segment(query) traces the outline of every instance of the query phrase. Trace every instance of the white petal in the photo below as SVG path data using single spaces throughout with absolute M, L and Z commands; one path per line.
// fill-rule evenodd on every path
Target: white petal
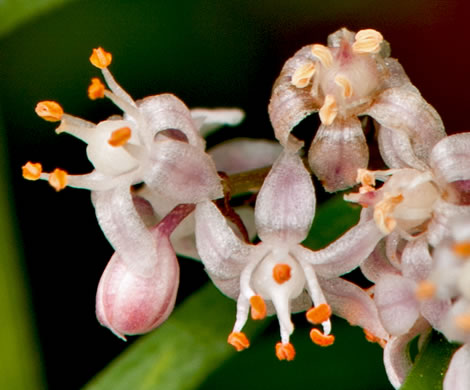
M 426 236 L 422 236 L 415 240 L 408 242 L 405 247 L 402 254 L 402 272 L 404 277 L 418 281 L 426 279 L 431 272 L 433 261 L 430 255 Z
M 470 345 L 466 344 L 456 351 L 453 356 L 448 369 L 445 376 L 443 384 L 443 390 L 466 390 L 470 389 Z
M 245 116 L 244 112 L 240 109 L 236 108 L 215 108 L 211 109 L 201 108 L 193 108 L 191 111 L 191 115 L 194 120 L 202 124 L 199 130 L 202 137 L 204 137 L 215 130 L 225 125 L 235 126 L 241 123 Z
M 320 284 L 326 297 L 327 301 L 331 306 L 335 314 L 347 320 L 350 324 L 359 326 L 370 332 L 375 336 L 382 339 L 388 339 L 388 334 L 381 324 L 375 304 L 369 294 L 361 288 L 352 283 L 340 278 L 335 278 L 330 280 L 320 279 Z
M 299 246 L 300 249 L 295 249 L 297 256 L 301 257 L 315 266 L 316 272 L 323 277 L 328 278 L 335 277 L 351 271 L 357 267 L 371 254 L 378 242 L 383 236 L 373 220 L 362 222 L 352 228 L 337 240 L 325 248 L 321 250 L 313 252 Z
M 244 138 L 237 138 L 221 143 L 208 151 L 214 160 L 218 171 L 222 171 L 228 174 L 232 174 L 245 171 L 271 166 L 277 158 L 283 149 L 281 145 L 277 142 L 265 140 L 259 140 Z
M 257 198 L 255 210 L 255 221 L 260 238 L 264 241 L 272 241 L 278 244 L 282 242 L 287 245 L 291 243 L 298 243 L 307 237 L 315 212 L 315 192 L 311 178 L 298 155 L 285 149 L 276 162 L 265 180 Z
M 419 304 L 415 297 L 416 284 L 412 281 L 403 277 L 395 275 L 386 275 L 381 277 L 376 284 L 374 292 L 374 299 L 376 303 L 382 323 L 387 331 L 393 335 L 401 335 L 407 333 L 412 327 L 416 321 L 419 315 Z
M 144 182 L 151 188 L 153 188 L 167 197 L 175 200 L 180 203 L 196 203 L 208 199 L 215 199 L 223 196 L 222 187 L 212 159 L 207 154 L 195 147 L 187 143 L 173 140 L 161 140 L 153 144 L 148 169 L 145 170 Z
M 247 263 L 249 262 L 253 247 L 241 241 L 227 224 L 226 220 L 212 202 L 205 202 L 198 204 L 196 210 L 196 241 L 198 252 L 208 272 L 217 278 L 222 279 L 230 279 L 238 276 Z
M 385 253 L 385 240 L 381 240 L 377 245 L 373 252 L 369 256 L 360 266 L 362 272 L 366 278 L 375 283 L 382 275 L 386 273 L 391 274 L 400 274 L 399 270 L 397 269 L 389 262 Z
M 108 240 L 119 254 L 123 261 L 131 271 L 135 268 L 136 272 L 147 273 L 152 269 L 153 263 L 149 260 L 156 257 L 156 251 L 154 239 L 137 212 L 133 202 L 129 187 L 119 187 L 113 190 L 99 192 L 95 192 L 93 195 L 98 222 Z
M 384 91 L 376 100 L 366 113 L 371 116 L 384 127 L 393 131 L 401 131 L 407 134 L 409 138 L 414 152 L 417 157 L 425 163 L 428 163 L 430 153 L 432 148 L 445 134 L 443 123 L 436 111 L 417 93 L 407 88 L 391 88 Z M 388 146 L 383 144 L 383 150 L 387 150 Z M 397 150 L 396 145 L 390 148 Z M 392 140 L 391 136 L 386 139 Z
M 451 182 L 459 180 L 470 180 L 470 133 L 461 133 L 446 137 L 436 144 L 431 153 L 431 166 L 435 174 L 447 182 Z
M 189 143 L 203 151 L 205 147 L 205 142 L 198 130 L 189 110 L 183 102 L 175 96 L 170 94 L 162 94 L 148 97 L 138 102 L 138 106 L 147 123 L 148 130 L 155 136 L 158 132 L 166 130 L 177 130 L 182 132 L 187 138 Z

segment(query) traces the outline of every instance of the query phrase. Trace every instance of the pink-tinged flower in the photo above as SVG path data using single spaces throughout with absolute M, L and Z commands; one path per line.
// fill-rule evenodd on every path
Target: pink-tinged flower
M 354 186 L 357 169 L 368 167 L 368 149 L 359 116 L 368 115 L 378 123 L 378 141 L 383 160 L 392 168 L 411 167 L 421 169 L 427 161 L 433 145 L 445 136 L 443 124 L 438 114 L 422 97 L 409 80 L 398 61 L 390 57 L 389 46 L 380 33 L 372 29 L 362 30 L 355 34 L 344 27 L 328 37 L 328 46 L 317 44 L 305 46 L 286 62 L 274 85 L 269 106 L 269 113 L 276 137 L 285 146 L 290 143 L 300 146 L 304 144 L 290 134 L 293 128 L 309 114 L 319 112 L 321 123 L 309 151 L 309 165 L 328 191 L 335 191 Z
M 261 242 L 256 245 L 247 244 L 238 238 L 214 204 L 210 202 L 201 202 L 196 209 L 196 240 L 199 253 L 209 275 L 218 288 L 226 295 L 237 300 L 236 323 L 227 341 L 239 351 L 249 347 L 249 342 L 242 330 L 250 312 L 253 319 L 261 319 L 270 314 L 276 313 L 279 321 L 281 340 L 276 346 L 276 356 L 281 360 L 293 360 L 296 351 L 288 339 L 294 330 L 289 314 L 308 309 L 307 318 L 311 323 L 322 326 L 322 331 L 314 327 L 310 335 L 313 342 L 324 347 L 334 342 L 334 336 L 330 334 L 331 328 L 330 317 L 333 309 L 348 318 L 351 322 L 368 327 L 380 337 L 386 334 L 378 325 L 377 311 L 364 290 L 336 276 L 350 271 L 358 265 L 357 259 L 363 259 L 372 251 L 375 244 L 368 245 L 367 233 L 357 237 L 357 230 L 349 232 L 335 243 L 319 252 L 314 252 L 300 245 L 307 235 L 315 212 L 315 195 L 310 176 L 295 150 L 285 149 L 274 165 L 259 193 L 255 208 L 255 222 Z

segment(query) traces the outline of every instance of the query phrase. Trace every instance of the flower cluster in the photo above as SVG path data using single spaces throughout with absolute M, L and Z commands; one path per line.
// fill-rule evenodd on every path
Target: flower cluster
M 162 94 L 135 101 L 116 83 L 108 69 L 112 55 L 100 48 L 94 50 L 90 62 L 100 68 L 109 90 L 95 77 L 88 90 L 90 99 L 109 97 L 124 113 L 96 124 L 64 113 L 60 105 L 51 101 L 40 102 L 35 110 L 44 120 L 61 122 L 56 132 L 68 132 L 87 143 L 87 154 L 95 169 L 87 175 L 71 175 L 60 169 L 46 174 L 39 163 L 28 162 L 23 168 L 23 176 L 29 180 L 45 179 L 58 191 L 68 186 L 90 189 L 98 221 L 115 252 L 103 274 L 97 291 L 96 310 L 99 321 L 119 336 L 148 332 L 162 323 L 173 309 L 178 283 L 177 253 L 201 260 L 211 280 L 225 295 L 237 301 L 236 319 L 227 341 L 239 352 L 251 344 L 243 330 L 250 314 L 254 321 L 276 313 L 279 322 L 280 338 L 274 349 L 279 360 L 293 360 L 296 351 L 289 339 L 294 329 L 290 313 L 306 311 L 306 320 L 313 325 L 309 338 L 317 345 L 328 346 L 334 342 L 331 318 L 333 313 L 364 329 L 368 340 L 378 342 L 384 349 L 384 363 L 391 383 L 398 389 L 406 378 L 412 363 L 407 352 L 409 341 L 433 328 L 441 332 L 450 340 L 465 344 L 454 356 L 444 384 L 446 390 L 470 387 L 470 162 L 470 132 L 446 136 L 441 118 L 411 83 L 398 61 L 390 56 L 390 47 L 379 32 L 368 28 L 355 33 L 343 28 L 328 37 L 328 45 L 314 44 L 303 47 L 286 62 L 274 84 L 268 110 L 278 144 L 256 140 L 233 140 L 206 152 L 203 133 L 225 124 L 237 125 L 244 116 L 239 109 L 189 109 L 172 94 Z M 344 199 L 362 206 L 360 221 L 340 238 L 320 250 L 312 250 L 302 245 L 310 230 L 315 213 L 316 199 L 311 173 L 315 174 L 329 193 L 356 186 Z M 304 162 L 301 149 L 305 143 L 290 134 L 295 126 L 312 112 L 318 112 L 321 121 Z M 369 169 L 367 144 L 360 115 L 371 119 L 383 165 L 381 170 Z M 231 208 L 230 197 L 245 191 L 258 194 L 253 207 Z M 365 289 L 342 277 L 358 267 L 373 286 Z M 234 189 L 235 178 L 241 171 L 248 183 L 242 192 Z M 259 179 L 262 166 L 269 172 L 262 183 Z

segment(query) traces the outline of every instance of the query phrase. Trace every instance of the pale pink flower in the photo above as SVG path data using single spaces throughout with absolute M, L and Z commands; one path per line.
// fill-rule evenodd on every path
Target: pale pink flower
M 359 116 L 368 115 L 377 122 L 379 147 L 384 161 L 392 168 L 411 167 L 421 169 L 427 161 L 432 148 L 445 134 L 442 122 L 438 114 L 421 96 L 417 89 L 412 85 L 398 61 L 390 57 L 389 46 L 380 33 L 371 29 L 361 30 L 357 34 L 343 28 L 328 37 L 328 46 L 317 44 L 305 46 L 286 62 L 274 85 L 269 106 L 269 113 L 276 137 L 284 146 L 291 142 L 301 147 L 303 143 L 290 134 L 293 128 L 309 114 L 319 112 L 321 123 L 310 148 L 308 156 L 311 168 L 323 183 L 327 191 L 336 191 L 354 185 L 357 169 L 368 167 L 368 149 Z

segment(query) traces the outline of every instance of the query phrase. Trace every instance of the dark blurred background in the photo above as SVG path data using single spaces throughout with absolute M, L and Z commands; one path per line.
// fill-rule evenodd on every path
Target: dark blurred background
M 470 6 L 464 1 L 397 0 L 393 1 L 351 0 L 321 2 L 312 0 L 232 1 L 188 0 L 174 2 L 142 0 L 124 1 L 85 0 L 71 2 L 25 24 L 0 39 L 0 107 L 6 129 L 7 169 L 10 176 L 8 197 L 16 217 L 17 242 L 24 259 L 24 272 L 42 357 L 50 389 L 79 388 L 127 346 L 98 324 L 94 314 L 94 297 L 98 280 L 112 252 L 96 221 L 87 190 L 67 189 L 58 194 L 44 182 L 34 183 L 22 179 L 20 167 L 28 160 L 42 162 L 46 172 L 59 166 L 71 173 L 88 173 L 92 168 L 85 155 L 85 145 L 68 135 L 55 136 L 54 125 L 41 120 L 33 111 L 39 100 L 57 100 L 67 112 L 96 122 L 120 111 L 109 102 L 87 100 L 86 91 L 91 77 L 99 76 L 99 72 L 87 61 L 93 47 L 102 46 L 114 55 L 110 69 L 118 81 L 135 99 L 164 92 L 173 92 L 190 106 L 236 106 L 246 110 L 246 120 L 239 128 L 226 128 L 208 139 L 209 146 L 233 136 L 272 137 L 267 110 L 271 87 L 283 64 L 301 46 L 312 43 L 325 43 L 328 34 L 344 26 L 352 30 L 371 28 L 378 29 L 391 44 L 393 56 L 399 59 L 413 82 L 441 115 L 449 133 L 469 130 L 465 120 L 469 102 L 466 88 L 470 88 L 469 24 Z M 180 301 L 208 280 L 200 265 L 188 259 L 182 259 Z M 380 362 L 375 388 L 389 388 Z M 310 372 L 305 372 L 304 382 L 295 373 L 298 386 L 313 385 Z M 351 358 L 338 355 L 337 362 L 347 367 Z M 315 129 L 316 119 L 312 118 L 302 125 Z M 355 375 L 370 375 L 367 366 Z M 216 375 L 212 380 L 213 388 L 219 388 Z M 361 356 L 357 350 L 351 350 L 352 358 Z M 381 360 L 380 347 L 372 349 Z M 355 389 L 353 381 L 343 388 Z

